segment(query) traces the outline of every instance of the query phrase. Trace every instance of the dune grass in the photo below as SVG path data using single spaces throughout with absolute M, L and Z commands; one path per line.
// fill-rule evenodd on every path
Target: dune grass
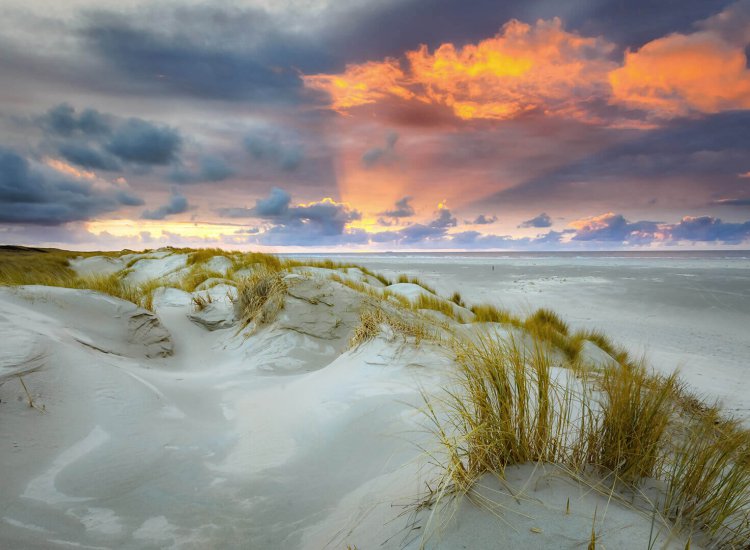
M 207 280 L 213 278 L 224 279 L 224 275 L 222 273 L 208 269 L 205 265 L 205 263 L 194 263 L 186 274 L 179 280 L 179 288 L 187 292 L 194 292 L 196 288 Z
M 443 450 L 439 463 L 442 473 L 437 490 L 430 494 L 464 494 L 485 473 L 503 474 L 508 465 L 538 462 L 558 464 L 581 479 L 595 471 L 613 487 L 622 485 L 636 495 L 643 479 L 656 479 L 666 488 L 651 512 L 672 520 L 679 530 L 701 531 L 712 547 L 745 548 L 750 542 L 750 433 L 736 421 L 722 417 L 718 408 L 702 404 L 696 396 L 686 397 L 684 388 L 675 375 L 664 377 L 649 373 L 644 364 L 630 361 L 615 366 L 592 378 L 560 377 L 560 369 L 551 368 L 549 341 L 537 331 L 530 331 L 531 342 L 500 338 L 487 332 L 476 338 L 457 337 L 453 342 L 458 379 L 441 397 L 425 397 L 427 414 Z M 544 312 L 536 321 L 557 328 L 563 326 Z
M 571 361 L 576 359 L 580 353 L 582 346 L 581 340 L 571 338 L 569 334 L 569 328 L 566 322 L 558 315 L 549 309 L 541 308 L 531 315 L 527 317 L 523 324 L 523 328 L 539 341 L 543 341 L 554 348 L 560 350 Z
M 450 297 L 450 301 L 461 307 L 466 307 L 466 305 L 462 298 L 462 297 L 459 291 L 455 291 Z
M 230 257 L 235 254 L 218 248 L 202 248 L 190 252 L 187 261 L 188 266 L 205 263 L 215 256 L 221 256 Z
M 521 327 L 523 323 L 520 319 L 509 312 L 488 304 L 482 304 L 480 305 L 473 305 L 470 309 L 475 316 L 474 318 L 474 322 L 478 322 L 501 323 L 510 324 L 516 327 Z
M 514 338 L 501 339 L 490 333 L 482 333 L 475 339 L 455 338 L 453 346 L 458 372 L 456 383 L 434 406 L 428 399 L 428 415 L 445 451 L 441 484 L 460 493 L 468 491 L 480 475 L 490 472 L 502 475 L 508 466 L 530 462 L 551 462 L 574 464 L 582 462 L 581 456 L 589 454 L 584 447 L 595 438 L 596 424 L 587 395 L 568 382 L 560 382 L 553 375 L 552 365 L 545 344 L 537 339 L 528 345 Z
M 435 338 L 435 334 L 421 320 L 408 317 L 398 311 L 384 307 L 381 303 L 373 302 L 362 304 L 359 322 L 352 332 L 349 343 L 349 348 L 354 348 L 378 336 L 382 331 L 383 326 L 389 326 L 394 333 L 400 335 L 405 339 L 410 338 L 414 339 L 414 343 L 418 345 L 425 340 L 431 340 Z
M 709 407 L 705 412 L 688 416 L 683 432 L 677 434 L 672 453 L 665 458 L 660 475 L 667 483 L 666 497 L 663 504 L 663 514 L 679 524 L 698 527 L 709 535 L 716 547 L 729 548 L 747 548 L 750 543 L 750 433 L 736 420 L 722 418 L 717 407 Z
M 405 274 L 400 274 L 395 281 L 398 283 L 406 283 L 418 285 L 429 292 L 433 294 L 437 294 L 434 288 L 429 285 L 417 277 L 411 277 Z
M 284 307 L 287 287 L 280 271 L 266 267 L 260 267 L 253 270 L 249 277 L 239 280 L 237 287 L 237 296 L 234 302 L 240 323 L 241 329 L 251 324 L 257 326 L 272 322 Z
M 155 290 L 165 284 L 156 278 L 139 284 L 132 284 L 125 281 L 118 273 L 112 275 L 81 277 L 72 280 L 67 284 L 57 286 L 64 286 L 69 288 L 86 289 L 97 291 L 131 302 L 148 310 L 153 311 L 153 295 Z
M 411 302 L 411 306 L 415 309 L 427 309 L 436 311 L 460 323 L 464 322 L 463 317 L 456 311 L 452 302 L 431 294 L 429 295 L 421 293 Z
M 662 453 L 665 432 L 670 418 L 676 381 L 676 375 L 661 379 L 649 375 L 643 364 L 622 364 L 605 370 L 599 383 L 604 399 L 602 411 L 598 464 L 621 480 L 632 483 L 644 478 L 653 476 Z

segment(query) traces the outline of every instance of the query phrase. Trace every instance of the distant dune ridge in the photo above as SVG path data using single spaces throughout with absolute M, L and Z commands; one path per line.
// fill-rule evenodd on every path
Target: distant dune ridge
M 714 405 L 703 401 L 675 376 L 658 375 L 599 331 L 573 331 L 556 312 L 542 308 L 524 317 L 489 304 L 467 304 L 458 291 L 446 298 L 415 277 L 387 278 L 364 267 L 325 260 L 296 260 L 255 253 L 165 248 L 141 252 L 89 253 L 7 246 L 0 250 L 0 547 L 251 548 L 743 548 L 750 544 L 750 432 Z

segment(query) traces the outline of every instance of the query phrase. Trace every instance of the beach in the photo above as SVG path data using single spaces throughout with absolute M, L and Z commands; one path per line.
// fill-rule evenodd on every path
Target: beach
M 638 547 L 701 548 L 701 538 L 647 511 L 662 496 L 661 480 L 645 478 L 636 494 L 570 470 L 568 465 L 541 460 L 507 465 L 502 480 L 486 470 L 463 495 L 452 496 L 438 430 L 458 374 L 455 343 L 509 338 L 534 355 L 545 345 L 544 371 L 557 388 L 582 388 L 588 376 L 616 364 L 606 342 L 583 335 L 574 364 L 557 345 L 533 340 L 534 322 L 566 324 L 538 307 L 558 310 L 573 329 L 601 329 L 636 356 L 644 351 L 649 364 L 666 373 L 680 364 L 690 392 L 725 403 L 725 413 L 741 415 L 747 405 L 742 360 L 747 351 L 747 258 L 710 259 L 413 255 L 333 256 L 333 261 L 165 249 L 147 252 L 69 257 L 75 278 L 60 286 L 22 284 L 0 287 L 0 321 L 5 338 L 0 357 L 0 542 L 7 548 L 428 548 L 491 547 L 499 538 L 515 546 L 580 548 L 596 537 L 610 548 Z M 235 307 L 243 293 L 254 292 L 270 279 L 279 286 L 276 309 L 248 319 Z M 507 322 L 483 321 L 470 308 L 472 303 L 494 304 L 508 309 Z M 462 300 L 443 299 L 458 290 Z
M 544 307 L 558 311 L 575 328 L 600 329 L 637 355 L 644 355 L 649 364 L 666 374 L 676 370 L 698 391 L 710 399 L 719 399 L 727 410 L 743 418 L 750 418 L 750 379 L 747 375 L 750 352 L 750 254 L 746 251 L 676 252 L 644 252 L 460 253 L 421 253 L 334 255 L 335 259 L 355 261 L 389 276 L 404 273 L 422 278 L 445 296 L 458 290 L 468 303 L 492 303 L 522 314 Z

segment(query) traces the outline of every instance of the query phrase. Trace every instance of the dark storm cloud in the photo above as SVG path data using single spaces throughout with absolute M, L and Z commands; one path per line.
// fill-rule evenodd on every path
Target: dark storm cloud
M 517 227 L 522 228 L 547 228 L 552 226 L 552 221 L 549 215 L 542 213 L 537 216 L 529 220 L 523 222 Z
M 130 118 L 119 125 L 105 146 L 108 151 L 123 160 L 129 162 L 153 165 L 166 165 L 175 160 L 182 144 L 182 140 L 178 132 L 170 127 L 159 125 L 137 118 Z
M 406 196 L 395 202 L 395 208 L 392 210 L 387 210 L 378 214 L 378 215 L 392 218 L 402 218 L 414 216 L 415 211 L 410 202 L 413 198 L 410 196 Z
M 103 191 L 95 189 L 89 181 L 73 179 L 47 167 L 34 165 L 28 160 L 12 150 L 0 147 L 0 223 L 21 223 L 47 225 L 57 225 L 72 221 L 87 220 L 95 216 L 116 210 L 122 206 L 138 205 L 139 198 L 125 191 Z
M 46 133 L 47 140 L 53 143 L 60 155 L 69 162 L 83 168 L 110 171 L 121 171 L 123 162 L 133 165 L 166 165 L 178 160 L 183 140 L 178 131 L 174 128 L 138 118 L 123 118 L 89 109 L 78 112 L 70 104 L 64 103 L 51 108 L 37 120 Z M 208 158 L 208 162 L 201 165 L 200 172 L 194 176 L 206 181 L 214 181 L 225 168 Z
M 205 6 L 193 6 L 176 9 L 158 8 L 149 10 L 152 17 L 144 17 L 144 13 L 132 16 L 101 11 L 89 16 L 83 34 L 93 50 L 128 77 L 140 80 L 161 91 L 174 94 L 226 100 L 249 100 L 267 103 L 289 102 L 301 93 L 301 85 L 295 67 L 316 68 L 315 57 L 319 49 L 313 41 L 286 31 L 282 22 L 274 19 L 263 10 L 254 8 L 224 8 Z
M 658 129 L 636 132 L 631 139 L 551 170 L 547 174 L 536 177 L 485 199 L 498 203 L 527 203 L 562 199 L 581 201 L 612 198 L 633 201 L 633 191 L 623 182 L 634 181 L 649 185 L 656 192 L 669 192 L 675 187 L 668 181 L 680 176 L 704 196 L 695 196 L 696 201 L 705 203 L 706 198 L 716 194 L 729 195 L 737 193 L 743 182 L 736 175 L 747 170 L 747 159 L 750 155 L 750 111 L 732 111 L 708 116 L 701 119 L 677 119 Z M 665 188 L 660 190 L 658 185 L 661 180 L 667 182 Z
M 167 203 L 153 210 L 147 210 L 142 213 L 142 219 L 155 220 L 162 220 L 169 216 L 186 212 L 189 208 L 189 204 L 187 198 L 175 189 L 172 189 L 171 195 Z

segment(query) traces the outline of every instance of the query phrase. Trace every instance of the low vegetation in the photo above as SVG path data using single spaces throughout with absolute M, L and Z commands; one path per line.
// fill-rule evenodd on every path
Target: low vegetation
M 128 265 L 114 275 L 81 277 L 70 266 L 70 259 L 97 254 L 17 247 L 0 247 L 0 285 L 38 284 L 100 291 L 152 309 L 154 292 L 159 286 L 172 286 L 192 293 L 192 307 L 200 311 L 213 302 L 209 293 L 194 292 L 210 279 L 230 281 L 238 288 L 234 303 L 241 329 L 271 323 L 284 307 L 287 292 L 286 273 L 295 268 L 314 267 L 330 270 L 329 279 L 364 295 L 359 321 L 351 332 L 350 347 L 357 347 L 387 330 L 417 345 L 426 340 L 445 342 L 446 327 L 455 331 L 449 347 L 457 367 L 456 382 L 441 396 L 426 397 L 426 409 L 442 448 L 440 459 L 443 475 L 433 495 L 466 493 L 486 473 L 502 474 L 508 466 L 533 462 L 558 464 L 583 480 L 596 473 L 598 486 L 608 482 L 612 496 L 624 489 L 635 495 L 644 480 L 653 480 L 663 489 L 653 511 L 689 533 L 700 532 L 708 547 L 745 548 L 750 544 L 750 433 L 737 421 L 723 417 L 718 407 L 707 403 L 689 392 L 676 376 L 656 376 L 598 330 L 573 331 L 558 314 L 542 308 L 523 319 L 506 310 L 487 304 L 471 305 L 474 323 L 498 323 L 513 329 L 506 338 L 476 325 L 458 326 L 418 311 L 434 310 L 459 323 L 466 323 L 460 308 L 467 307 L 459 291 L 445 299 L 418 278 L 400 275 L 396 282 L 416 284 L 428 291 L 412 301 L 387 287 L 392 281 L 363 267 L 326 260 L 305 261 L 251 252 L 227 252 L 217 249 L 173 250 L 188 255 L 187 269 L 178 280 L 152 280 L 138 284 L 128 283 Z M 590 342 L 613 359 L 597 368 L 582 368 Z M 219 254 L 230 259 L 232 266 L 225 275 L 208 269 L 207 262 Z
M 388 326 L 396 334 L 406 338 L 412 338 L 417 346 L 424 340 L 434 339 L 436 335 L 423 321 L 407 316 L 391 308 L 386 308 L 381 304 L 371 302 L 362 307 L 358 324 L 353 331 L 349 343 L 350 348 L 358 346 L 378 336 L 382 331 L 384 326 Z
M 264 266 L 253 270 L 249 276 L 239 281 L 237 285 L 237 296 L 235 300 L 235 309 L 240 320 L 240 327 L 244 328 L 252 323 L 256 326 L 272 322 L 284 306 L 287 290 L 287 286 L 280 272 Z
M 600 480 L 609 480 L 611 495 L 618 486 L 638 495 L 640 484 L 647 479 L 656 479 L 667 489 L 653 510 L 690 534 L 699 530 L 712 547 L 745 548 L 750 542 L 750 433 L 738 422 L 722 418 L 716 407 L 696 406 L 697 398 L 686 399 L 676 376 L 662 377 L 650 373 L 642 363 L 620 363 L 591 378 L 577 378 L 570 370 L 553 367 L 548 340 L 537 331 L 529 331 L 530 341 L 484 333 L 475 339 L 457 338 L 453 346 L 459 374 L 455 385 L 439 398 L 426 397 L 427 413 L 443 449 L 440 462 L 443 474 L 438 487 L 430 496 L 468 493 L 479 477 L 486 473 L 503 474 L 507 466 L 534 462 L 558 464 L 583 479 L 598 471 Z M 533 322 L 560 329 L 564 326 L 545 312 Z
M 395 282 L 400 283 L 405 283 L 414 284 L 419 286 L 423 288 L 429 292 L 433 294 L 437 294 L 434 288 L 433 288 L 426 283 L 420 279 L 416 277 L 411 277 L 405 274 L 400 274 Z

